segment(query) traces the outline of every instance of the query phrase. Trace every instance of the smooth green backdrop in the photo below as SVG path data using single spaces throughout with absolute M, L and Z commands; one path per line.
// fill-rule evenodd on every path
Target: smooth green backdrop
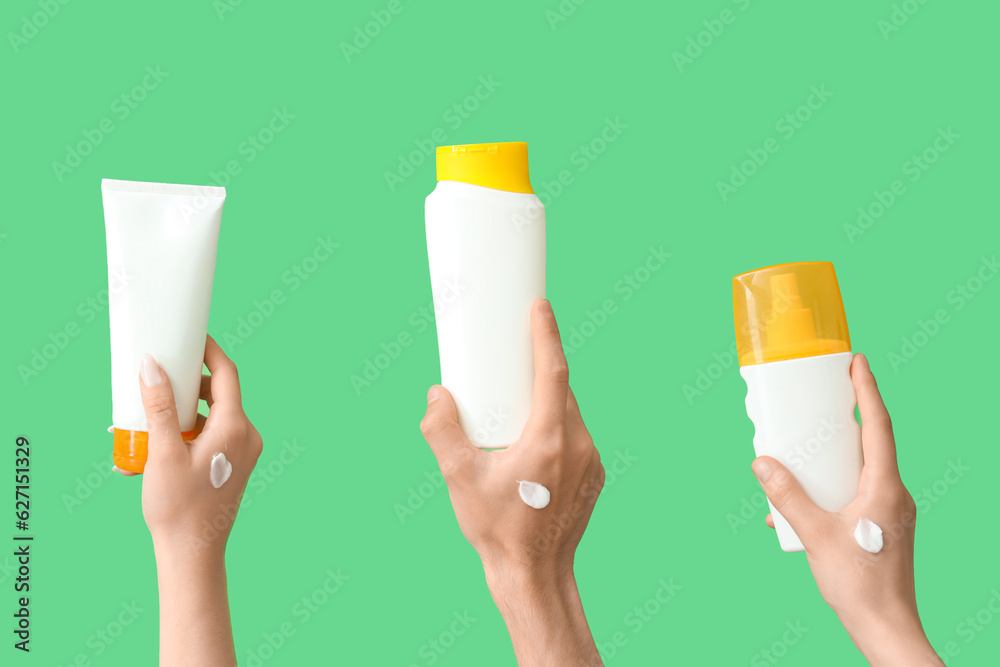
M 594 438 L 612 472 L 578 554 L 577 575 L 593 631 L 610 665 L 764 665 L 823 665 L 865 664 L 813 584 L 804 556 L 780 553 L 750 471 L 752 427 L 744 412 L 745 386 L 732 361 L 731 275 L 780 261 L 832 260 L 839 275 L 855 350 L 867 353 L 893 416 L 904 479 L 920 504 L 916 565 L 920 608 L 932 643 L 959 649 L 948 665 L 985 665 L 1000 652 L 1000 620 L 984 610 L 1000 589 L 996 517 L 1000 440 L 996 432 L 1000 279 L 976 284 L 978 270 L 997 253 L 996 3 L 932 1 L 811 3 L 714 0 L 684 3 L 588 2 L 292 2 L 52 3 L 16 0 L 0 10 L 5 107 L 0 264 L 4 289 L 3 437 L 9 446 L 22 432 L 33 440 L 33 651 L 29 657 L 0 646 L 2 664 L 153 665 L 157 642 L 155 567 L 140 508 L 140 480 L 109 476 L 111 406 L 107 312 L 87 303 L 107 288 L 100 178 L 211 184 L 231 164 L 209 328 L 239 365 L 247 410 L 266 443 L 228 548 L 229 586 L 240 665 L 511 665 L 513 654 L 474 553 L 459 532 L 444 489 L 434 488 L 435 462 L 418 431 L 426 388 L 439 379 L 435 333 L 422 311 L 430 300 L 422 201 L 433 187 L 432 143 L 527 140 L 533 183 L 548 196 L 548 293 L 569 343 L 573 385 Z M 351 381 L 403 331 L 413 342 L 358 392 Z M 858 235 L 844 230 L 898 178 L 906 190 Z M 779 149 L 724 198 L 717 184 L 766 146 Z M 631 295 L 620 282 L 643 266 L 653 247 L 672 257 Z M 59 331 L 78 331 L 37 376 L 20 374 Z M 350 579 L 307 618 L 301 605 L 337 569 Z M 340 247 L 298 285 L 290 273 L 314 252 L 319 237 Z M 239 325 L 276 289 L 285 300 L 249 336 Z M 267 127 L 276 111 L 295 117 L 260 150 L 246 142 Z M 682 587 L 668 603 L 644 617 L 636 613 L 670 580 Z M 951 129 L 949 148 L 923 170 L 911 162 Z M 0 611 L 14 610 L 10 557 L 0 570 Z M 286 621 L 295 631 L 276 652 L 260 648 Z M 618 309 L 600 328 L 584 325 L 608 298 Z M 939 310 L 946 317 L 931 337 L 919 333 Z M 782 647 L 788 623 L 808 630 Z M 618 631 L 628 640 L 612 654 L 607 644 Z M 970 300 L 953 291 L 972 280 Z

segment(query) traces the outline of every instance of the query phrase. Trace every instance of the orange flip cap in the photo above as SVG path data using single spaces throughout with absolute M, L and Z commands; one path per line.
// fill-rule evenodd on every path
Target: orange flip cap
M 136 473 L 142 473 L 148 456 L 148 432 L 125 430 L 114 428 L 113 455 L 114 464 L 121 470 Z M 193 440 L 199 432 L 195 431 L 181 432 L 182 440 L 188 441 Z
M 770 266 L 736 276 L 733 281 L 734 313 L 739 364 L 743 366 L 850 351 L 851 347 L 841 294 L 832 263 L 828 262 L 799 262 Z

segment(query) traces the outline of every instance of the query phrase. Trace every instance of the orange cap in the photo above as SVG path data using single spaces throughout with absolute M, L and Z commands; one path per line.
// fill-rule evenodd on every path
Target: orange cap
M 148 432 L 125 430 L 114 428 L 113 435 L 113 462 L 120 470 L 136 473 L 142 473 L 148 456 Z M 181 432 L 182 439 L 186 441 L 193 440 L 197 434 L 197 430 Z
M 736 276 L 733 282 L 734 311 L 739 364 L 743 366 L 850 351 L 851 347 L 842 300 L 832 262 L 799 262 L 770 266 Z

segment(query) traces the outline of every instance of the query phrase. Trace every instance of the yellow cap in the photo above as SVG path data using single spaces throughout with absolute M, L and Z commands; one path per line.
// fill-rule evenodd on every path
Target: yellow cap
M 125 430 L 114 428 L 113 433 L 113 462 L 120 470 L 136 473 L 143 473 L 148 454 L 148 433 L 143 431 Z M 185 442 L 192 440 L 201 432 L 197 428 L 192 431 L 185 431 L 180 434 Z
M 442 146 L 436 149 L 437 180 L 457 181 L 505 191 L 534 194 L 529 180 L 527 146 L 525 142 L 494 143 Z
M 800 262 L 776 265 L 737 275 L 733 282 L 734 311 L 739 364 L 743 366 L 850 351 L 851 347 L 842 300 L 832 262 Z

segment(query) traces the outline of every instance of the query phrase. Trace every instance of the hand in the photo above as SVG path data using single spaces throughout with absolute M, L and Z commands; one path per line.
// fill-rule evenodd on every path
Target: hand
M 535 376 L 531 414 L 519 440 L 504 450 L 486 451 L 474 447 L 459 426 L 456 405 L 448 390 L 438 385 L 429 390 L 427 411 L 420 427 L 440 466 L 462 532 L 481 557 L 489 589 L 509 628 L 519 665 L 601 664 L 585 618 L 573 574 L 573 558 L 605 480 L 604 470 L 568 383 L 568 368 L 550 302 L 541 299 L 534 304 L 531 313 Z M 539 510 L 527 505 L 519 495 L 519 480 L 542 484 L 552 493 L 549 505 Z
M 182 438 L 170 380 L 150 355 L 141 361 L 140 385 L 149 431 L 148 460 L 145 469 L 142 493 L 143 514 L 157 548 L 180 550 L 193 554 L 204 551 L 219 555 L 223 553 L 248 479 L 262 450 L 262 438 L 243 412 L 237 368 L 212 338 L 206 337 L 205 363 L 211 374 L 202 377 L 201 397 L 209 406 L 209 417 L 198 416 L 196 439 L 186 442 Z M 209 482 L 213 456 L 223 453 L 232 467 L 231 477 L 217 489 Z
M 144 517 L 153 539 L 160 591 L 160 665 L 236 665 L 229 612 L 225 568 L 225 548 L 248 478 L 262 450 L 262 439 L 243 412 L 237 368 L 211 337 L 207 337 L 204 361 L 211 374 L 202 378 L 201 398 L 210 406 L 207 419 L 199 415 L 196 438 L 186 443 L 182 438 L 170 379 L 151 356 L 144 357 L 140 365 L 140 386 L 148 427 L 148 458 L 143 476 L 142 501 Z M 232 466 L 231 476 L 217 489 L 210 480 L 212 458 L 221 452 Z
M 826 512 L 812 502 L 791 473 L 775 459 L 765 456 L 756 458 L 751 466 L 772 504 L 789 522 L 802 542 L 815 580 L 824 599 L 836 613 L 857 647 L 873 666 L 896 665 L 911 667 L 944 666 L 927 640 L 918 615 L 915 595 L 913 562 L 916 507 L 899 474 L 891 422 L 866 358 L 860 353 L 853 358 L 851 373 L 861 415 L 864 462 L 857 498 L 840 512 Z M 880 552 L 872 554 L 861 548 L 852 534 L 861 518 L 869 519 L 882 529 L 884 544 Z M 773 528 L 772 517 L 768 515 L 766 521 Z

